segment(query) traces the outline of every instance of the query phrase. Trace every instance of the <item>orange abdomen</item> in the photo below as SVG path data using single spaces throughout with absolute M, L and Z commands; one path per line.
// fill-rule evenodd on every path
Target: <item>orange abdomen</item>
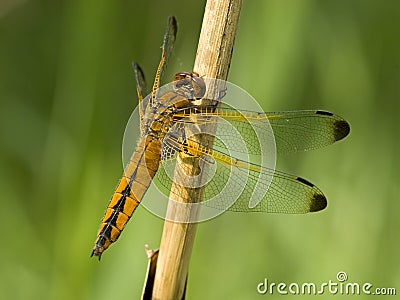
M 139 143 L 129 163 L 126 167 L 123 175 L 111 199 L 104 216 L 98 234 L 92 254 L 100 258 L 102 254 L 112 243 L 116 241 L 135 210 L 142 199 L 158 169 L 160 161 L 161 151 L 161 145 L 159 140 L 150 136 L 146 136 Z

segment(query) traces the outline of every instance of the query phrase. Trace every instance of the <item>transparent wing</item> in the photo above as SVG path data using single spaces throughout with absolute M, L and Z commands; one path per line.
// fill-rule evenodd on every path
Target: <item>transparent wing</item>
M 162 48 L 162 57 L 161 61 L 164 63 L 160 63 L 161 67 L 159 67 L 160 71 L 160 77 L 162 77 L 163 73 L 168 62 L 170 56 L 173 51 L 174 44 L 176 39 L 177 29 L 177 22 L 174 16 L 170 16 L 168 19 L 167 29 L 165 34 L 164 37 Z
M 326 146 L 344 138 L 350 132 L 350 126 L 345 120 L 338 116 L 326 111 L 317 110 L 301 111 L 271 112 L 256 112 L 241 110 L 236 110 L 224 104 L 215 112 L 215 106 L 191 107 L 183 109 L 179 109 L 174 112 L 174 117 L 177 123 L 185 123 L 190 122 L 189 117 L 197 124 L 217 124 L 218 135 L 226 139 L 235 139 L 242 138 L 248 147 L 249 154 L 259 154 L 260 148 L 259 143 L 264 141 L 262 135 L 270 136 L 274 134 L 277 151 L 280 154 L 314 149 Z M 242 135 L 240 136 L 233 134 L 236 130 Z M 261 134 L 261 139 L 255 133 Z M 221 122 L 222 119 L 230 123 Z M 269 121 L 270 127 L 265 124 Z
M 160 86 L 160 81 L 162 77 L 168 62 L 170 56 L 172 52 L 176 37 L 177 29 L 177 22 L 174 16 L 169 16 L 168 21 L 167 28 L 164 37 L 162 48 L 162 54 L 156 74 L 152 89 L 152 95 L 150 100 L 150 104 L 154 104 L 156 100 L 157 92 Z
M 144 97 L 148 95 L 148 90 L 147 92 L 145 77 L 143 72 L 141 68 L 138 63 L 134 62 L 132 62 L 132 66 L 136 83 L 136 87 L 138 96 L 139 110 L 140 124 L 140 128 L 142 129 L 144 125 L 143 124 L 143 119 L 144 109 L 145 111 L 144 103 L 143 101 Z
M 209 170 L 199 184 L 204 185 L 203 200 L 204 205 L 220 210 L 227 209 L 231 211 L 244 212 L 302 213 L 312 212 L 324 209 L 327 204 L 326 198 L 316 186 L 302 178 L 277 171 L 230 157 L 226 155 L 225 150 L 216 144 L 212 150 L 199 145 L 194 141 L 180 139 L 167 134 L 163 147 L 163 161 L 154 180 L 155 183 L 166 196 L 170 194 L 173 176 L 177 176 L 179 170 L 185 169 L 180 162 L 188 157 L 193 157 L 197 154 L 200 170 Z M 186 187 L 193 187 L 193 176 L 178 176 L 179 185 Z M 180 189 L 173 189 L 172 192 L 183 198 L 189 195 Z M 174 166 L 176 162 L 180 164 L 175 171 L 171 172 L 170 166 Z M 254 197 L 258 199 L 255 206 L 249 205 Z M 182 160 L 176 159 L 179 154 Z
M 138 63 L 134 62 L 132 62 L 132 66 L 134 73 L 135 78 L 136 86 L 139 102 L 141 102 L 142 101 L 144 97 L 148 95 L 145 78 L 144 74 L 141 68 Z

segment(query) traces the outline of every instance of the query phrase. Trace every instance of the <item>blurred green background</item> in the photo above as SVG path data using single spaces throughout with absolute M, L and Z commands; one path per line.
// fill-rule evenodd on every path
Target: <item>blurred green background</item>
M 151 81 L 160 57 L 160 47 L 168 15 L 175 15 L 179 23 L 177 44 L 166 79 L 178 71 L 192 69 L 205 1 L 88 1 L 2 0 L 0 4 L 0 176 L 2 235 L 0 250 L 0 298 L 8 299 L 138 299 L 141 293 L 147 262 L 143 245 L 147 243 L 154 248 L 159 245 L 163 221 L 140 207 L 117 243 L 105 253 L 101 262 L 89 258 L 101 218 L 122 171 L 121 142 L 126 123 L 137 100 L 131 65 L 132 60 L 139 61 Z M 328 197 L 328 209 L 311 215 L 285 215 L 228 213 L 199 225 L 189 272 L 187 299 L 238 299 L 283 298 L 279 294 L 261 296 L 256 293 L 257 284 L 266 278 L 274 282 L 314 282 L 318 284 L 336 279 L 337 272 L 346 271 L 350 282 L 370 282 L 377 287 L 400 287 L 399 228 L 399 133 L 400 67 L 400 1 L 339 0 L 335 1 L 301 0 L 245 1 L 242 12 L 229 79 L 251 93 L 266 111 L 306 109 L 325 109 L 339 114 L 351 123 L 351 132 L 348 138 L 328 148 L 281 158 L 278 162 L 279 169 L 305 177 L 320 187 Z

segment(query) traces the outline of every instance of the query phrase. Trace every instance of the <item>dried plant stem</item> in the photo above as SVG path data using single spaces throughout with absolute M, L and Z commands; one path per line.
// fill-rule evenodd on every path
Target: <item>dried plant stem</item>
M 203 21 L 194 67 L 194 71 L 205 77 L 216 78 L 224 80 L 227 79 L 242 2 L 241 0 L 208 0 L 205 9 Z M 196 229 L 196 223 L 178 223 L 165 220 L 164 226 L 153 287 L 153 299 L 183 299 L 188 271 L 188 267 L 194 241 Z M 183 195 L 193 203 L 201 202 L 202 191 L 198 189 L 186 189 L 179 186 L 173 185 L 170 199 L 182 202 L 184 201 L 175 195 Z M 169 205 L 167 214 L 173 218 L 173 215 L 177 215 L 177 219 L 185 219 L 181 216 L 196 216 L 197 210 L 190 211 Z M 196 164 L 193 160 L 193 164 L 185 162 L 185 170 L 189 170 L 189 173 L 197 173 Z

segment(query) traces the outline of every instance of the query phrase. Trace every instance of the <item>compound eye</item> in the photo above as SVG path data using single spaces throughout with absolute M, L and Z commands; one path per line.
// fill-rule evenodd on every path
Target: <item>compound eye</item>
M 179 72 L 174 77 L 175 89 L 179 94 L 183 96 L 189 100 L 196 100 L 201 99 L 204 95 L 206 91 L 206 86 L 204 80 L 200 77 L 198 73 L 192 72 L 194 73 L 183 72 Z
M 184 72 L 179 72 L 181 73 L 177 73 L 174 77 L 174 81 L 178 81 L 186 79 L 190 79 L 192 77 L 191 74 L 192 73 Z
M 192 76 L 192 80 L 193 84 L 192 83 L 194 93 L 194 97 L 197 99 L 200 99 L 204 97 L 206 90 L 206 85 L 203 78 L 199 77 L 200 76 L 196 73 L 191 73 L 196 76 Z

